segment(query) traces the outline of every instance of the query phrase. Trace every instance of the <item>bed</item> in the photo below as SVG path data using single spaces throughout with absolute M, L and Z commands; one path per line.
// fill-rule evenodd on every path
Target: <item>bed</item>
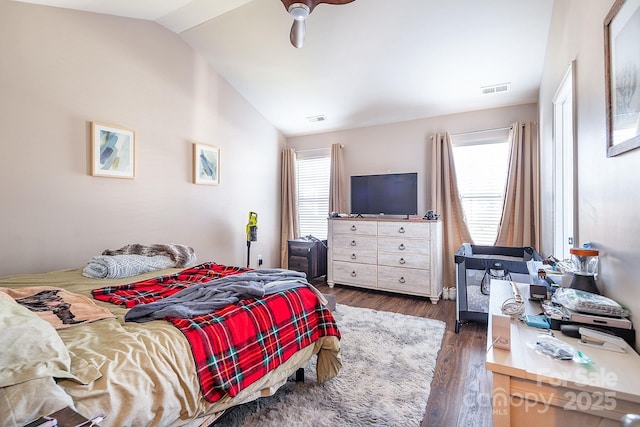
M 121 279 L 96 279 L 83 276 L 82 269 L 61 270 L 48 273 L 16 275 L 0 279 L 0 328 L 4 346 L 14 341 L 0 353 L 0 426 L 22 426 L 37 418 L 68 406 L 87 417 L 107 414 L 102 426 L 207 426 L 227 409 L 273 393 L 293 374 L 316 357 L 318 381 L 325 382 L 334 377 L 341 368 L 339 332 L 330 312 L 323 304 L 322 297 L 311 285 L 284 290 L 261 297 L 245 299 L 197 318 L 236 339 L 243 334 L 246 342 L 262 344 L 260 352 L 248 361 L 236 359 L 235 348 L 224 348 L 228 360 L 215 359 L 204 349 L 220 340 L 220 347 L 229 346 L 219 335 L 197 344 L 193 336 L 201 333 L 202 323 L 191 327 L 191 338 L 185 332 L 189 326 L 177 327 L 185 319 L 163 320 L 125 321 L 126 315 L 145 300 L 131 302 L 139 292 L 131 284 L 162 284 L 169 278 L 182 278 L 187 268 L 169 268 Z M 43 319 L 42 315 L 25 307 L 25 295 L 35 292 L 53 292 L 78 298 L 77 307 L 86 304 L 85 310 L 70 316 L 63 311 L 45 313 L 56 316 L 60 326 Z M 277 337 L 277 322 L 282 322 L 289 306 L 299 307 L 290 319 L 305 319 L 306 330 Z M 205 263 L 192 267 L 201 272 L 210 270 L 213 278 L 221 280 L 217 271 L 232 268 L 213 263 Z M 258 317 L 271 319 L 273 325 L 250 336 L 253 327 L 250 320 Z M 130 291 L 120 303 L 114 304 L 115 295 L 124 289 Z M 153 298 L 154 302 L 163 301 L 164 294 Z M 238 278 L 249 272 L 237 271 Z M 225 371 L 231 379 L 225 381 Z

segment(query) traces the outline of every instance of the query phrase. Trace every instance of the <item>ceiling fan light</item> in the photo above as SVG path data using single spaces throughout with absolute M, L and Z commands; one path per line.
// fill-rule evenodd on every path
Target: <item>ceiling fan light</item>
M 289 7 L 288 11 L 293 18 L 298 21 L 306 19 L 309 15 L 310 11 L 309 7 L 305 4 L 301 3 L 294 3 Z

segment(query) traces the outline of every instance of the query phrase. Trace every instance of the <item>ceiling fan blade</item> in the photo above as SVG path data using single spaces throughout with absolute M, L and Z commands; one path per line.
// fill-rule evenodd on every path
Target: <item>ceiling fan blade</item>
M 303 45 L 306 31 L 306 27 L 305 20 L 296 20 L 294 19 L 292 27 L 290 33 L 290 40 L 292 45 L 297 48 L 301 48 Z
M 356 0 L 316 0 L 314 1 L 312 0 L 313 3 L 318 4 L 324 3 L 326 4 L 341 5 L 349 3 L 354 1 Z

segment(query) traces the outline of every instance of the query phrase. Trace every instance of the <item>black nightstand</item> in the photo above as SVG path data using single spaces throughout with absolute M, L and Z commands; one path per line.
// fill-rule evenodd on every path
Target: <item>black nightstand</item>
M 288 241 L 288 269 L 303 272 L 307 275 L 307 279 L 311 280 L 322 275 L 326 275 L 327 271 L 327 240 L 317 241 L 302 238 Z

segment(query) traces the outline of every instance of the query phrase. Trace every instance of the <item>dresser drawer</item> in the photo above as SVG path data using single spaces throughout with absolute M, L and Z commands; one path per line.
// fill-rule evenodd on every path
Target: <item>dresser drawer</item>
M 308 245 L 294 243 L 290 243 L 289 246 L 289 254 L 292 256 L 300 256 L 305 257 L 311 252 L 312 248 L 312 246 L 307 244 Z
M 377 265 L 350 263 L 340 261 L 336 261 L 333 265 L 333 280 L 337 283 L 362 285 L 368 287 L 375 288 L 377 283 Z
M 377 238 L 373 236 L 353 235 L 334 235 L 332 241 L 333 245 L 333 249 L 343 248 L 347 248 L 353 250 L 368 250 L 377 251 Z
M 430 289 L 430 277 L 428 271 L 416 269 L 407 269 L 394 267 L 378 266 L 378 287 L 382 289 L 405 292 L 422 295 L 429 295 Z
M 378 236 L 399 237 L 415 237 L 430 239 L 430 228 L 427 224 L 420 222 L 408 222 L 380 222 L 378 225 Z
M 307 257 L 293 256 L 289 256 L 288 263 L 288 269 L 298 271 L 306 272 L 309 268 L 309 261 Z
M 406 253 L 411 254 L 416 254 L 429 255 L 429 239 L 412 239 L 400 237 L 396 238 L 378 238 L 378 252 L 390 252 L 398 254 L 402 254 Z
M 332 252 L 332 256 L 334 261 L 342 261 L 354 263 L 373 264 L 377 264 L 377 252 L 372 250 L 368 250 L 345 248 L 335 248 Z
M 373 221 L 358 221 L 338 220 L 334 220 L 331 222 L 334 235 L 335 234 L 354 234 L 376 236 L 377 234 L 377 222 Z
M 378 264 L 382 266 L 388 266 L 404 268 L 409 268 L 429 270 L 430 264 L 430 258 L 428 255 L 405 253 L 407 254 L 398 253 L 382 252 L 378 254 Z

